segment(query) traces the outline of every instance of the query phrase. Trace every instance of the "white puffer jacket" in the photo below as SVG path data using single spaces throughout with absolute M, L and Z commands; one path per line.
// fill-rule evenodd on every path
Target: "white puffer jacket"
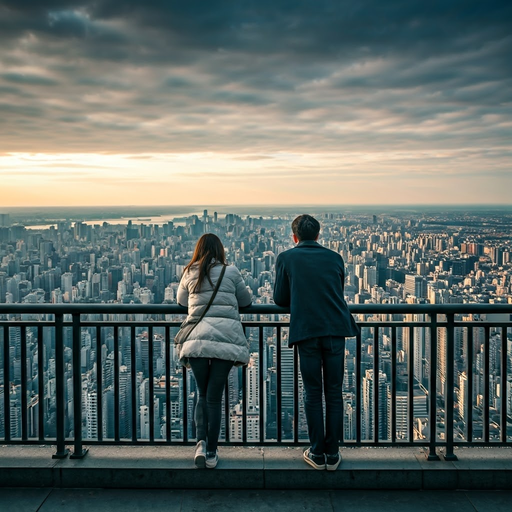
M 179 355 L 180 362 L 185 366 L 188 358 L 199 357 L 223 359 L 233 361 L 239 364 L 247 364 L 249 360 L 249 345 L 242 328 L 239 312 L 239 307 L 245 307 L 251 304 L 251 296 L 238 269 L 228 265 L 216 296 L 205 316 L 192 331 L 189 337 L 182 346 Z M 196 293 L 192 292 L 198 279 L 199 269 L 197 263 L 184 273 L 177 292 L 177 303 L 188 308 L 188 317 L 199 317 L 203 309 L 208 303 L 213 292 L 213 289 L 207 278 L 203 281 L 200 291 Z M 210 270 L 210 279 L 215 287 L 223 265 L 217 264 Z

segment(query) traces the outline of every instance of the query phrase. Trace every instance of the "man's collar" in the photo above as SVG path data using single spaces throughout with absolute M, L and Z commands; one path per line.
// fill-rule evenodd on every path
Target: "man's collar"
M 298 243 L 296 247 L 303 246 L 314 246 L 319 245 L 317 241 L 311 240 L 303 240 Z

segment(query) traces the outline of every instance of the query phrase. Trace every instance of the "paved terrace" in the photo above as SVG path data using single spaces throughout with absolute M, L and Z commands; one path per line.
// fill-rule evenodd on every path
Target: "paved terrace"
M 149 510 L 172 512 L 206 511 L 281 512 L 315 511 L 332 512 L 423 512 L 511 512 L 512 491 L 424 491 L 420 493 L 412 491 L 270 491 L 239 490 L 231 491 L 126 490 L 81 489 L 0 489 L 1 512 L 88 512 L 92 510 L 100 512 L 145 512 Z
M 315 471 L 302 461 L 302 449 L 295 447 L 220 447 L 220 465 L 214 470 L 197 470 L 192 461 L 194 447 L 187 446 L 158 447 L 114 446 L 93 446 L 84 459 L 52 459 L 53 446 L 1 446 L 0 451 L 0 512 L 86 511 L 157 510 L 175 511 L 198 510 L 288 511 L 306 510 L 341 511 L 409 511 L 476 511 L 510 512 L 512 508 L 512 448 L 460 448 L 456 450 L 459 461 L 427 461 L 421 448 L 344 448 L 343 462 L 336 472 Z

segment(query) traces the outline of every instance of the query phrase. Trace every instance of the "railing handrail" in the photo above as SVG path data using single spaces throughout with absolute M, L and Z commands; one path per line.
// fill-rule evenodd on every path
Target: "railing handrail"
M 0 314 L 162 314 L 187 314 L 187 308 L 176 304 L 86 304 L 81 303 L 65 304 L 38 304 L 0 304 Z M 438 314 L 512 314 L 512 304 L 467 303 L 469 304 L 350 304 L 349 308 L 352 314 L 425 314 L 429 315 Z M 255 315 L 262 314 L 290 314 L 290 308 L 278 306 L 274 304 L 256 304 L 239 310 L 241 314 Z

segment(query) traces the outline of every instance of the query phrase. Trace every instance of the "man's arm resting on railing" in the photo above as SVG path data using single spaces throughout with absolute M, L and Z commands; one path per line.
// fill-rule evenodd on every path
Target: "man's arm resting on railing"
M 279 255 L 276 261 L 276 277 L 274 287 L 274 300 L 275 304 L 285 307 L 290 306 L 290 284 L 288 275 L 284 266 L 282 257 Z

